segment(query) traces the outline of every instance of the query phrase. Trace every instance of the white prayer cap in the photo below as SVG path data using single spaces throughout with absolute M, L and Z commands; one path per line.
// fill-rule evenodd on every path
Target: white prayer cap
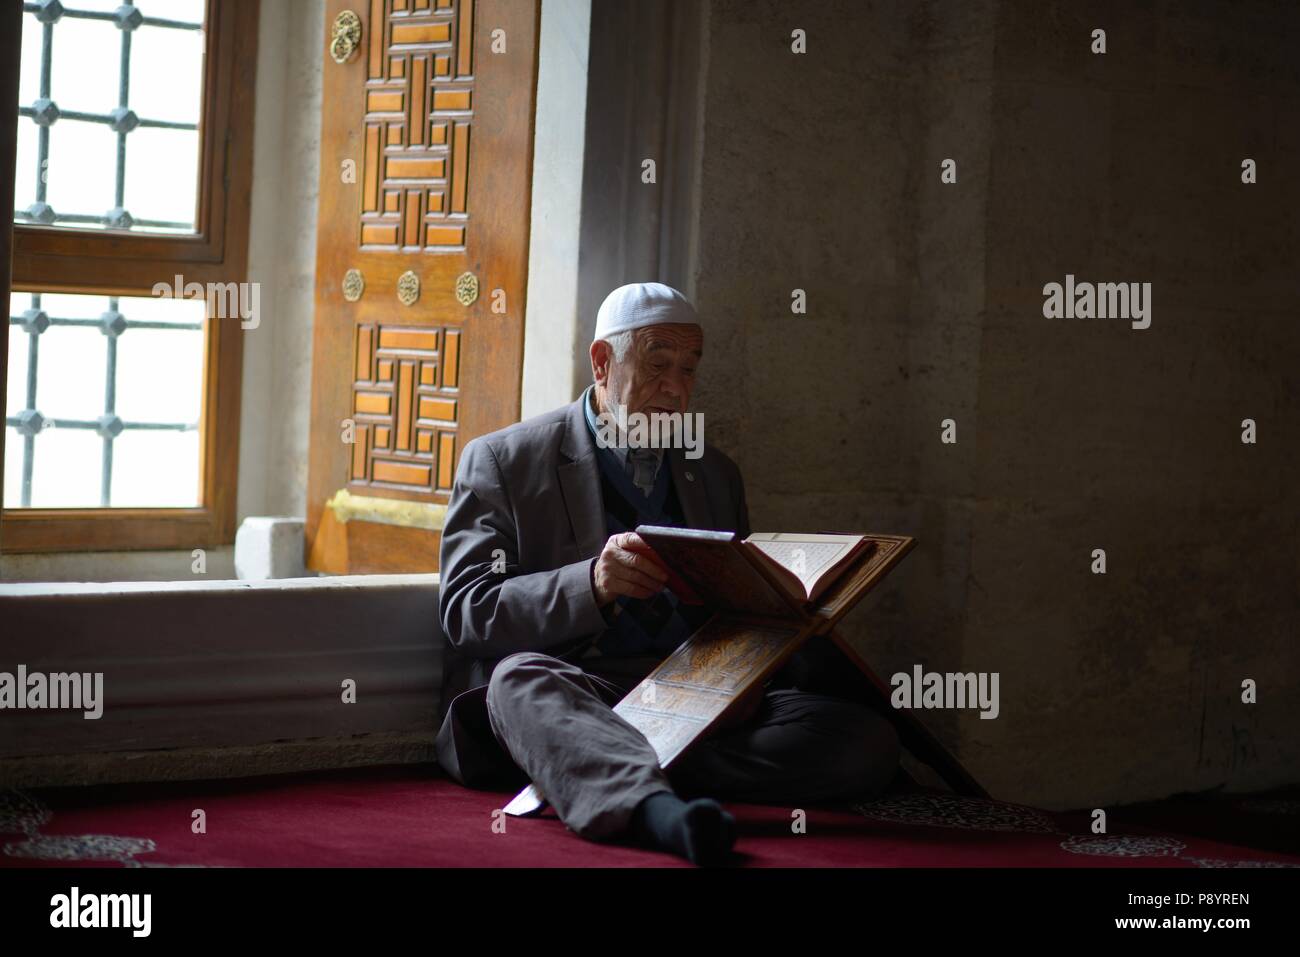
M 594 340 L 602 340 L 620 332 L 666 323 L 679 323 L 700 324 L 696 311 L 690 302 L 678 291 L 662 283 L 650 282 L 623 285 L 611 291 L 598 310 Z

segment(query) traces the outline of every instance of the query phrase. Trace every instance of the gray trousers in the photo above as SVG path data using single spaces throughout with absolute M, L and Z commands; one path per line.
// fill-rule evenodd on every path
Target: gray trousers
M 568 827 L 584 838 L 599 841 L 622 836 L 639 801 L 656 792 L 673 791 L 684 799 L 703 797 L 796 807 L 817 802 L 872 798 L 889 785 L 898 766 L 899 742 L 891 722 L 870 708 L 844 699 L 792 689 L 767 690 L 751 719 L 699 741 L 664 772 L 644 735 L 611 709 L 659 662 L 636 668 L 644 659 L 582 658 L 582 667 L 542 653 L 524 652 L 508 656 L 497 665 L 489 682 L 486 701 L 492 732 L 517 766 L 529 776 Z

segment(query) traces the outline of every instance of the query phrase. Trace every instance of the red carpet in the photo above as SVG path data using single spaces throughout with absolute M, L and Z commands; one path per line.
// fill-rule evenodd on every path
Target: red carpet
M 392 866 L 441 867 L 588 866 L 611 867 L 690 866 L 668 855 L 583 841 L 567 830 L 550 809 L 539 818 L 505 818 L 505 833 L 493 833 L 493 813 L 513 795 L 463 789 L 424 767 L 394 767 L 247 779 L 0 792 L 0 866 Z M 1049 813 L 1015 805 L 927 793 L 898 794 L 858 807 L 807 808 L 806 833 L 792 833 L 791 808 L 728 803 L 740 826 L 736 865 L 756 867 L 1026 866 L 1045 867 L 1300 867 L 1300 798 L 1293 794 L 1172 801 L 1110 810 L 1108 835 L 1092 835 L 1089 812 Z M 205 811 L 207 833 L 191 833 L 192 811 Z

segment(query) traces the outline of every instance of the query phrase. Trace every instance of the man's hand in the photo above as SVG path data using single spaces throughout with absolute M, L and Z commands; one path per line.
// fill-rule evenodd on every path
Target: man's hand
M 610 536 L 596 562 L 593 571 L 593 582 L 597 604 L 604 607 L 621 595 L 641 599 L 649 598 L 663 589 L 667 581 L 667 575 L 661 564 L 649 556 L 650 548 L 634 531 Z

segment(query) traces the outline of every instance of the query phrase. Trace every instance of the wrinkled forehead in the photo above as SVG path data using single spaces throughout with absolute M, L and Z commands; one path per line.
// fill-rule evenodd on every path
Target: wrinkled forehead
M 670 323 L 653 325 L 636 330 L 635 334 L 637 347 L 648 351 L 664 350 L 702 355 L 704 337 L 702 328 L 698 325 L 690 323 Z

